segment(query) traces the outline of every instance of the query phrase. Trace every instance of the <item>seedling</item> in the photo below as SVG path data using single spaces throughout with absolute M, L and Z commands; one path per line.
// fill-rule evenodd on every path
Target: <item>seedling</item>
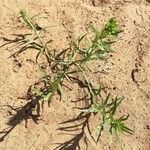
M 45 29 L 41 27 L 40 28 L 36 22 L 35 24 L 34 18 L 36 17 L 29 17 L 26 11 L 25 10 L 21 10 L 19 14 L 20 14 L 20 19 L 21 17 L 27 27 L 32 31 L 31 36 L 29 37 L 27 37 L 21 41 L 19 42 L 22 43 L 23 47 L 22 49 L 25 50 L 29 48 L 35 49 L 39 51 L 39 52 L 36 57 L 36 62 L 38 62 L 38 58 L 40 54 L 44 54 L 45 55 L 47 59 L 51 59 L 51 56 L 48 49 L 48 44 L 49 44 L 53 41 L 51 40 L 50 40 L 45 43 L 43 41 L 40 35 L 41 31 L 45 30 Z M 18 54 L 23 51 L 18 51 L 20 52 L 16 54 Z
M 96 141 L 98 142 L 100 139 L 102 132 L 105 128 L 107 128 L 110 134 L 110 136 L 114 134 L 117 138 L 118 141 L 120 141 L 119 139 L 119 135 L 124 132 L 131 134 L 133 134 L 133 130 L 132 130 L 125 125 L 124 122 L 125 121 L 128 119 L 129 115 L 125 116 L 124 115 L 121 117 L 117 119 L 115 119 L 115 114 L 117 110 L 123 99 L 124 98 L 120 98 L 116 97 L 115 99 L 110 99 L 110 94 L 108 94 L 104 100 L 103 98 L 97 103 L 93 103 L 89 109 L 83 110 L 85 112 L 91 113 L 95 113 L 102 117 L 102 122 L 97 126 L 98 132 L 99 132 L 98 137 Z M 122 145 L 121 146 L 122 148 Z
M 41 32 L 45 29 L 38 26 L 35 20 L 34 20 L 36 16 L 30 17 L 25 10 L 20 10 L 20 17 L 24 22 L 26 26 L 31 32 L 31 33 L 25 35 L 21 35 L 21 40 L 19 37 L 14 40 L 12 40 L 12 43 L 17 42 L 22 46 L 21 50 L 14 54 L 17 55 L 29 48 L 35 49 L 39 51 L 36 57 L 36 61 L 41 68 L 41 64 L 37 61 L 41 54 L 45 56 L 48 64 L 47 66 L 50 67 L 51 72 L 47 72 L 44 69 L 44 76 L 38 82 L 31 86 L 26 98 L 31 101 L 27 104 L 29 105 L 33 100 L 35 108 L 37 106 L 39 111 L 40 105 L 39 101 L 47 101 L 49 104 L 57 92 L 61 97 L 63 93 L 63 88 L 65 81 L 72 82 L 73 75 L 83 76 L 83 78 L 80 82 L 84 83 L 84 88 L 86 88 L 85 93 L 90 101 L 89 106 L 82 108 L 82 111 L 77 119 L 71 121 L 71 122 L 79 120 L 83 118 L 86 120 L 79 125 L 83 124 L 81 134 L 72 139 L 74 143 L 77 138 L 77 142 L 85 135 L 84 130 L 86 126 L 89 126 L 88 122 L 90 117 L 92 113 L 99 115 L 102 119 L 102 122 L 98 126 L 98 131 L 99 133 L 97 139 L 94 141 L 98 142 L 101 136 L 102 131 L 107 127 L 110 135 L 115 134 L 118 138 L 120 133 L 124 132 L 132 134 L 133 132 L 130 128 L 126 127 L 124 122 L 128 119 L 129 115 L 120 117 L 116 119 L 115 115 L 117 110 L 123 99 L 116 97 L 115 99 L 111 99 L 109 94 L 103 99 L 101 93 L 106 89 L 100 85 L 97 89 L 88 77 L 88 68 L 85 64 L 89 61 L 98 60 L 102 60 L 108 56 L 108 54 L 114 52 L 111 48 L 111 44 L 115 42 L 114 40 L 118 35 L 121 31 L 115 18 L 111 18 L 105 25 L 102 30 L 98 30 L 93 26 L 91 25 L 92 35 L 89 41 L 88 39 L 88 44 L 83 43 L 85 41 L 87 42 L 86 38 L 89 34 L 85 34 L 77 39 L 76 41 L 70 41 L 67 48 L 61 51 L 55 50 L 50 50 L 48 45 L 53 41 L 51 40 L 44 42 L 43 37 L 41 37 Z M 34 120 L 32 112 L 32 107 L 28 107 L 30 112 L 29 116 L 32 116 Z M 36 117 L 40 116 L 38 110 Z M 63 148 L 67 146 L 66 145 L 59 146 Z M 73 126 L 68 128 L 71 129 L 77 126 Z M 37 124 L 37 117 L 35 121 Z M 68 145 L 73 143 L 68 143 Z M 72 140 L 68 141 L 72 142 Z
M 83 48 L 81 51 L 79 48 L 79 50 L 84 57 L 82 61 L 97 59 L 104 59 L 107 55 L 107 54 L 112 52 L 112 50 L 110 46 L 110 44 L 114 42 L 113 40 L 112 42 L 112 38 L 117 37 L 117 35 L 121 32 L 118 26 L 117 22 L 115 18 L 111 18 L 113 19 L 110 19 L 101 31 L 97 30 L 94 26 L 91 26 L 92 32 L 94 33 L 94 37 L 91 41 L 91 43 L 89 47 Z M 79 41 L 81 42 L 85 37 L 84 35 Z M 111 38 L 109 40 L 109 42 L 107 38 Z

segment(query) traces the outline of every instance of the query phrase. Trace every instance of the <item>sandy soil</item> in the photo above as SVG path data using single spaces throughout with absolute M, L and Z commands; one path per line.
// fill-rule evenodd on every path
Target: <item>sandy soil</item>
M 100 28 L 102 27 L 103 23 L 112 17 L 116 17 L 124 32 L 120 34 L 118 41 L 113 46 L 115 51 L 109 59 L 103 62 L 98 62 L 91 66 L 91 80 L 97 85 L 101 83 L 109 88 L 114 93 L 125 97 L 125 98 L 120 109 L 120 113 L 131 114 L 127 124 L 135 131 L 133 135 L 122 135 L 121 138 L 124 144 L 126 150 L 150 150 L 150 74 L 150 3 L 145 0 L 31 0 L 0 0 L 0 45 L 5 44 L 3 37 L 13 38 L 12 34 L 26 33 L 25 29 L 17 19 L 19 10 L 25 8 L 32 15 L 42 13 L 48 17 L 46 20 L 39 21 L 39 24 L 47 26 L 48 25 L 52 26 L 49 30 L 48 35 L 51 39 L 55 39 L 52 48 L 63 48 L 66 46 L 67 36 L 76 37 L 86 32 L 87 27 L 91 23 Z M 36 124 L 31 120 L 28 121 L 28 128 L 25 128 L 25 121 L 20 122 L 5 138 L 0 144 L 0 150 L 53 150 L 57 145 L 56 143 L 62 143 L 69 139 L 72 135 L 68 135 L 56 129 L 60 127 L 60 123 L 78 115 L 78 110 L 73 109 L 74 106 L 84 105 L 80 103 L 71 103 L 72 100 L 77 100 L 82 93 L 82 92 L 77 85 L 70 85 L 72 90 L 70 91 L 66 89 L 65 95 L 62 101 L 59 101 L 57 97 L 52 101 L 50 108 L 49 106 L 45 105 L 41 115 L 41 120 Z M 9 127 L 7 124 L 8 120 L 17 112 L 6 105 L 9 105 L 16 108 L 26 105 L 26 101 L 18 97 L 24 97 L 29 86 L 33 84 L 41 75 L 38 70 L 36 65 L 31 60 L 35 59 L 36 52 L 31 50 L 25 52 L 21 54 L 16 58 L 7 58 L 18 49 L 11 44 L 0 48 L 0 128 L 0 132 Z M 101 140 L 101 142 L 97 148 L 106 150 L 109 149 L 107 137 Z M 90 150 L 94 149 L 90 143 L 87 148 L 83 140 L 80 141 L 81 150 Z M 111 149 L 119 149 L 116 144 L 113 144 Z M 105 73 L 101 71 L 105 69 Z

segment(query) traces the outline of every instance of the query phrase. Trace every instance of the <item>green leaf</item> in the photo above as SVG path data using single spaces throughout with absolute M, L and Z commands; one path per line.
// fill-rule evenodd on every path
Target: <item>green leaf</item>
M 101 33 L 101 37 L 104 38 L 106 38 L 108 36 L 117 36 L 121 31 L 119 29 L 118 24 L 115 18 L 111 18 L 106 24 Z
M 31 18 L 27 15 L 27 12 L 23 9 L 21 9 L 19 13 L 20 13 L 21 18 L 23 19 L 27 26 L 29 26 L 30 29 L 36 31 L 36 26 L 33 22 Z
M 124 123 L 122 122 L 125 120 L 120 120 L 120 118 L 118 119 L 111 118 L 110 126 L 110 130 L 109 130 L 112 135 L 113 131 L 115 131 L 117 133 L 125 132 L 131 134 L 133 133 L 133 130 L 129 129 L 131 128 L 126 127 Z

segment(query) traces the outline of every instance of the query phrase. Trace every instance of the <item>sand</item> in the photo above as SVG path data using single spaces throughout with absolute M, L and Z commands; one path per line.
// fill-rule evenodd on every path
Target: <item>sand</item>
M 105 22 L 112 17 L 116 17 L 123 31 L 119 36 L 118 40 L 113 46 L 115 51 L 110 58 L 102 62 L 91 63 L 91 71 L 90 78 L 96 85 L 101 84 L 108 87 L 112 93 L 125 97 L 124 101 L 119 109 L 119 113 L 124 114 L 130 114 L 130 117 L 126 124 L 134 130 L 134 135 L 129 135 L 125 134 L 121 136 L 121 140 L 124 144 L 126 150 L 150 150 L 150 64 L 150 4 L 148 0 L 65 0 L 0 0 L 0 45 L 6 44 L 3 38 L 14 38 L 13 34 L 25 34 L 27 31 L 21 24 L 18 19 L 18 11 L 23 8 L 32 16 L 40 13 L 48 18 L 47 19 L 38 21 L 40 26 L 52 26 L 48 31 L 47 35 L 50 39 L 54 39 L 52 46 L 52 48 L 62 49 L 66 47 L 67 41 L 67 37 L 71 37 L 75 38 L 80 35 L 86 32 L 87 27 L 90 23 L 101 29 Z M 69 85 L 72 90 L 65 89 L 65 95 L 60 102 L 58 97 L 53 99 L 50 108 L 45 104 L 41 114 L 40 119 L 37 124 L 30 120 L 29 121 L 26 129 L 24 120 L 17 124 L 13 129 L 0 144 L 0 150 L 52 150 L 59 145 L 56 143 L 62 143 L 70 139 L 72 135 L 68 135 L 64 132 L 58 130 L 61 122 L 66 121 L 78 115 L 79 111 L 72 108 L 83 105 L 82 103 L 72 103 L 71 100 L 78 100 L 83 91 L 76 85 Z M 35 59 L 36 51 L 29 50 L 24 52 L 15 58 L 9 58 L 18 48 L 13 46 L 13 44 L 9 44 L 0 48 L 0 133 L 9 127 L 8 122 L 11 117 L 16 114 L 16 110 L 9 107 L 18 108 L 23 106 L 27 103 L 24 99 L 20 99 L 20 97 L 24 97 L 30 85 L 34 84 L 41 76 L 36 65 L 31 61 Z M 88 141 L 88 148 L 83 140 L 79 141 L 81 150 L 86 150 L 101 149 L 105 150 L 109 149 L 107 136 L 104 136 L 96 147 L 91 141 Z M 119 150 L 119 146 L 114 143 L 110 149 Z M 69 150 L 79 149 L 74 147 Z M 5 134 L 0 134 L 1 136 Z

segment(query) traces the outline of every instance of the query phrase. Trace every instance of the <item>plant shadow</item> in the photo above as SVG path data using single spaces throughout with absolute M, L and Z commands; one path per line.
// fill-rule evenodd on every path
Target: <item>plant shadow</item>
M 37 37 L 33 38 L 33 40 L 30 40 L 30 39 L 32 36 L 32 34 L 12 34 L 14 38 L 11 39 L 3 37 L 4 44 L 1 45 L 0 48 L 5 46 L 13 44 L 11 47 L 11 50 L 18 49 L 19 47 L 19 50 L 18 50 L 9 56 L 8 58 L 14 57 L 14 58 L 23 52 L 29 49 L 34 49 L 39 50 L 38 55 L 37 53 L 36 59 L 36 61 L 40 53 L 42 47 L 36 43 Z
M 83 140 L 85 144 L 85 150 L 89 149 L 88 148 L 88 138 L 86 137 L 85 128 L 87 128 L 89 133 L 91 137 L 92 138 L 93 138 L 91 134 L 90 128 L 89 125 L 89 120 L 91 116 L 91 114 L 90 112 L 86 112 L 82 111 L 83 110 L 87 110 L 91 107 L 92 103 L 92 101 L 91 96 L 87 95 L 84 96 L 84 97 L 77 99 L 79 100 L 72 101 L 70 101 L 74 103 L 82 101 L 85 102 L 85 106 L 83 108 L 77 107 L 74 108 L 81 110 L 78 116 L 72 119 L 70 119 L 64 122 L 60 123 L 61 126 L 64 126 L 57 129 L 61 131 L 64 133 L 71 135 L 71 138 L 68 140 L 62 143 L 55 143 L 59 145 L 54 149 L 52 150 L 79 150 L 81 149 L 80 145 L 80 141 Z M 69 76 L 70 80 L 74 83 L 77 83 L 79 87 L 84 89 L 88 89 L 88 87 L 85 81 L 83 81 L 80 79 L 75 77 Z
M 30 102 L 27 102 L 24 106 L 17 108 L 13 108 L 12 106 L 8 105 L 3 105 L 7 107 L 8 107 L 12 110 L 16 112 L 16 114 L 12 116 L 9 120 L 7 124 L 9 127 L 0 132 L 0 135 L 2 135 L 0 138 L 0 142 L 2 142 L 6 137 L 7 136 L 10 134 L 13 129 L 23 121 L 25 121 L 25 128 L 27 128 L 27 125 L 28 119 L 32 119 L 37 125 L 38 123 L 38 122 L 40 115 L 40 111 L 41 107 L 39 101 L 39 99 L 28 99 L 31 91 L 31 86 L 28 90 L 27 95 L 27 97 L 23 99 L 26 99 Z M 33 111 L 34 109 L 36 113 L 34 115 Z
M 83 139 L 85 143 L 86 147 L 87 150 L 88 144 L 87 138 L 84 131 L 84 130 L 86 126 L 88 126 L 89 119 L 91 115 L 91 113 L 87 113 L 81 112 L 76 118 L 60 123 L 61 125 L 65 125 L 64 127 L 60 127 L 59 130 L 61 130 L 61 131 L 69 133 L 69 135 L 72 135 L 71 139 L 68 140 L 63 143 L 55 143 L 59 145 L 54 149 L 52 150 L 78 150 L 76 149 L 80 150 L 81 149 L 80 144 L 81 139 Z M 70 132 L 77 132 L 74 134 L 70 134 Z M 70 124 L 71 122 L 73 125 L 68 125 L 66 124 Z M 74 125 L 75 124 L 77 125 Z

